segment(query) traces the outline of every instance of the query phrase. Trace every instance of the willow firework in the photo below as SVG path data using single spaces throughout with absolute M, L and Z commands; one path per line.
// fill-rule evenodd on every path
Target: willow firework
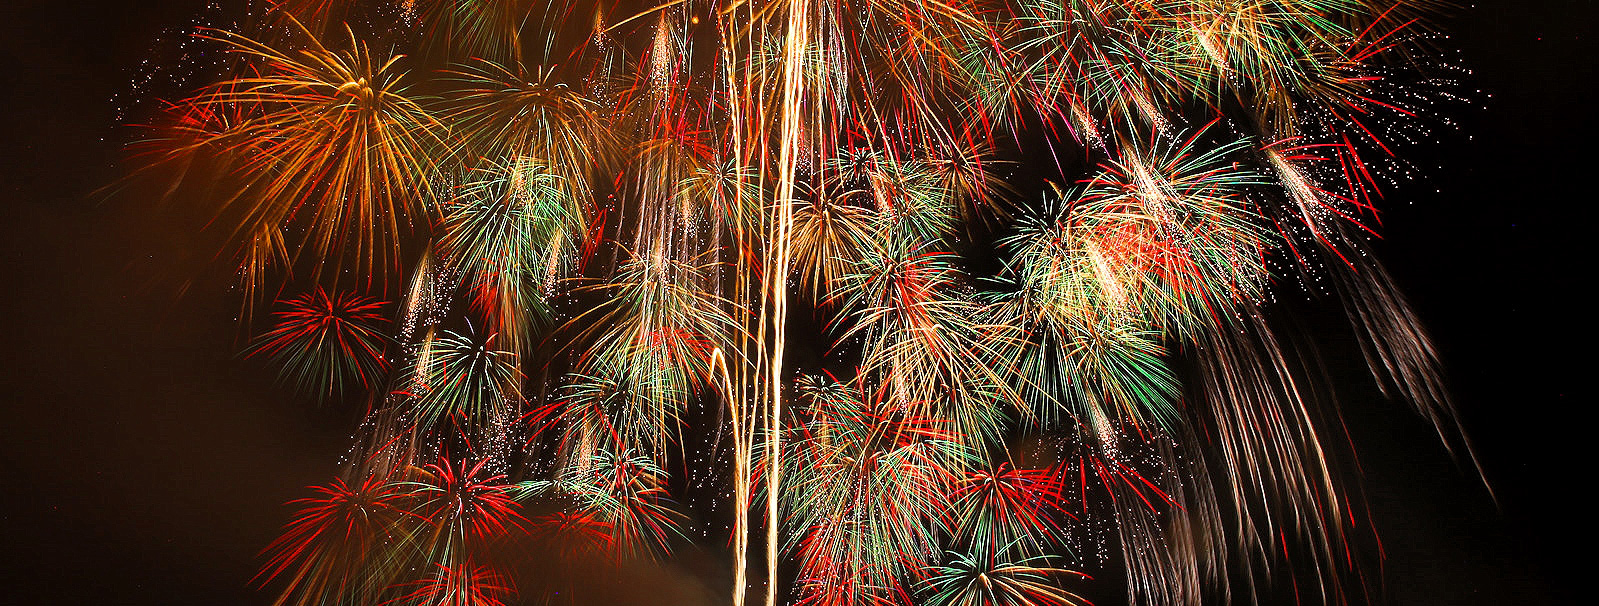
M 301 289 L 251 349 L 321 400 L 365 408 L 353 454 L 269 548 L 262 580 L 287 604 L 477 604 L 584 602 L 574 566 L 548 567 L 530 577 L 520 562 L 537 552 L 608 566 L 663 559 L 702 536 L 701 549 L 729 548 L 732 604 L 1072 604 L 1121 586 L 1131 601 L 1182 605 L 1258 592 L 1283 577 L 1326 603 L 1363 600 L 1361 505 L 1340 484 L 1337 409 L 1320 401 L 1295 347 L 1275 332 L 1276 296 L 1299 288 L 1348 312 L 1379 384 L 1408 399 L 1452 443 L 1460 440 L 1427 337 L 1366 247 L 1382 193 L 1438 89 L 1427 0 L 674 0 L 663 3 L 496 0 L 317 0 L 258 6 L 237 30 L 196 33 L 228 58 L 208 82 L 152 123 L 134 179 L 167 178 L 169 198 L 202 201 L 237 267 L 247 310 L 270 290 Z

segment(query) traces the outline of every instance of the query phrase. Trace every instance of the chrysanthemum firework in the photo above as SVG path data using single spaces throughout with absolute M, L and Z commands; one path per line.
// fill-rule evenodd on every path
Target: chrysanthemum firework
M 319 287 L 304 295 L 282 302 L 285 308 L 274 313 L 279 323 L 250 346 L 249 354 L 265 356 L 278 365 L 281 379 L 312 395 L 325 399 L 351 392 L 363 392 L 380 383 L 382 374 L 387 368 L 386 350 L 390 339 L 384 331 L 383 304 L 377 300 L 348 293 L 330 294 Z

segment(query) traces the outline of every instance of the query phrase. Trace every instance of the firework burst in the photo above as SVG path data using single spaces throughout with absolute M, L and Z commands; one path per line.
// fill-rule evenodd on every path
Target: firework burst
M 275 313 L 279 321 L 274 328 L 257 339 L 246 354 L 266 356 L 280 367 L 280 379 L 322 399 L 333 398 L 350 391 L 361 392 L 379 383 L 387 365 L 385 354 L 388 339 L 383 329 L 385 319 L 381 312 L 383 304 L 376 300 L 347 293 L 330 294 L 319 287 L 304 295 L 282 302 L 286 309 Z M 357 385 L 347 386 L 346 382 L 353 380 Z

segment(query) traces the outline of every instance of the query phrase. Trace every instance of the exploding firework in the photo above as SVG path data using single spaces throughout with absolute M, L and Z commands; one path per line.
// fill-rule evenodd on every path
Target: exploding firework
M 279 320 L 277 325 L 259 338 L 249 350 L 249 354 L 265 356 L 279 366 L 282 379 L 319 398 L 331 398 L 350 391 L 362 392 L 380 383 L 387 366 L 385 352 L 389 338 L 383 330 L 385 319 L 381 312 L 383 304 L 373 299 L 346 293 L 330 294 L 319 287 L 309 293 L 283 302 L 285 309 L 275 313 Z

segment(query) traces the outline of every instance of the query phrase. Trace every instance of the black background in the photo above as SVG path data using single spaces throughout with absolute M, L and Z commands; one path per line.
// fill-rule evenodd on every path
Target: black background
M 203 4 L 197 0 L 151 2 L 7 1 L 0 11 L 0 382 L 0 602 L 11 604 L 252 604 L 272 599 L 249 585 L 257 555 L 288 515 L 283 503 L 330 476 L 354 426 L 347 412 L 289 401 L 256 370 L 236 361 L 238 326 L 221 282 L 186 285 L 180 277 L 206 275 L 216 260 L 197 252 L 190 226 L 135 200 L 96 201 L 89 193 L 117 177 L 118 141 L 112 103 L 163 28 L 184 24 Z M 1496 505 L 1470 472 L 1447 455 L 1429 428 L 1400 405 L 1352 412 L 1350 425 L 1386 556 L 1380 602 L 1398 604 L 1574 603 L 1578 584 L 1590 577 L 1591 475 L 1591 300 L 1577 295 L 1595 277 L 1582 250 L 1590 250 L 1599 168 L 1594 161 L 1594 3 L 1587 0 L 1496 0 L 1460 10 L 1447 24 L 1473 75 L 1468 85 L 1490 95 L 1477 107 L 1449 107 L 1461 127 L 1411 155 L 1428 176 L 1389 193 L 1379 249 L 1442 348 L 1459 408 L 1499 499 Z

